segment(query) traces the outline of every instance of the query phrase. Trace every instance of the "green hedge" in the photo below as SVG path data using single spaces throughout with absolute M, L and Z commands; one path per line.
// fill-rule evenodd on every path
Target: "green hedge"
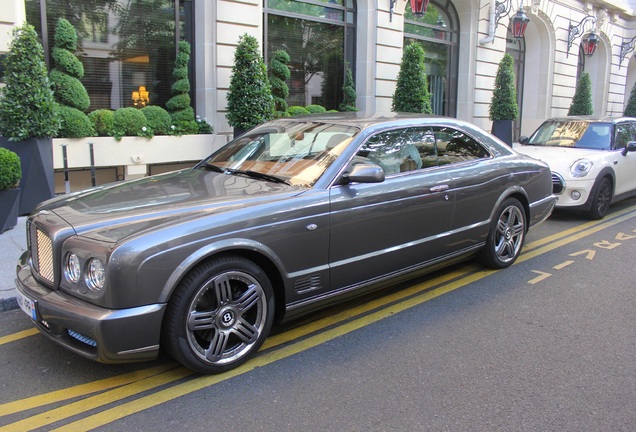
M 290 116 L 294 116 L 305 115 L 310 114 L 310 112 L 307 108 L 300 106 L 292 106 L 288 108 L 287 112 Z
M 123 136 L 148 136 L 150 133 L 148 127 L 146 118 L 141 111 L 135 108 L 130 107 L 128 108 L 121 108 L 115 111 L 114 115 L 113 136 L 119 141 Z
M 22 177 L 21 166 L 21 162 L 19 156 L 15 153 L 5 148 L 0 148 L 0 190 L 9 189 L 17 187 Z
M 90 113 L 88 116 L 92 123 L 94 129 L 98 136 L 111 136 L 113 131 L 114 123 L 114 112 L 110 110 L 106 109 L 99 109 Z
M 95 131 L 92 123 L 88 116 L 81 111 L 75 108 L 62 105 L 58 107 L 61 120 L 61 125 L 56 137 L 75 138 L 82 138 L 95 135 Z
M 166 135 L 171 133 L 172 119 L 169 113 L 164 109 L 158 106 L 146 106 L 140 110 L 147 120 L 147 124 L 150 128 L 153 134 L 158 135 Z

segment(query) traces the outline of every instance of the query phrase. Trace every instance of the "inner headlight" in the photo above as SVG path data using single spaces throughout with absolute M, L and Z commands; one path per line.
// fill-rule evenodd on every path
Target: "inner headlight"
M 583 177 L 587 175 L 591 170 L 593 166 L 593 162 L 587 159 L 579 159 L 572 164 L 570 168 L 571 174 L 575 177 Z
M 103 263 L 99 260 L 93 257 L 88 263 L 87 268 L 86 279 L 86 283 L 89 288 L 94 291 L 99 291 L 104 287 L 105 279 L 105 269 Z
M 79 259 L 73 251 L 67 254 L 64 267 L 64 275 L 67 281 L 73 284 L 77 284 L 80 279 L 81 271 L 81 267 Z

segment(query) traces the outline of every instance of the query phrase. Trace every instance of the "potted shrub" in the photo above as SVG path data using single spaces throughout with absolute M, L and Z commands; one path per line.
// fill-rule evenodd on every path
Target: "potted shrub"
M 422 46 L 416 42 L 411 42 L 404 50 L 396 85 L 396 90 L 393 96 L 392 105 L 392 110 L 396 112 L 403 112 L 424 113 L 431 114 L 432 110 L 430 96 L 424 62 L 425 55 Z
M 17 153 L 20 159 L 22 173 L 19 215 L 29 214 L 41 201 L 54 197 L 54 178 L 52 140 L 60 125 L 57 108 L 44 60 L 43 50 L 33 26 L 25 24 L 13 30 L 9 51 L 4 61 L 5 71 L 4 81 L 6 85 L 0 91 L 0 145 Z
M 490 118 L 493 122 L 491 133 L 512 147 L 513 140 L 512 134 L 513 126 L 513 122 L 517 119 L 518 115 L 517 95 L 515 87 L 514 60 L 507 52 L 499 63 L 495 81 L 495 85 L 491 102 L 489 114 Z
M 593 114 L 591 87 L 591 81 L 590 76 L 587 72 L 583 72 L 579 78 L 573 99 L 570 108 L 568 112 L 568 116 L 589 115 Z
M 632 117 L 636 117 L 636 84 L 632 87 L 629 98 L 624 110 L 623 115 L 626 116 Z
M 18 186 L 22 176 L 21 165 L 19 156 L 15 153 L 5 148 L 0 148 L 0 233 L 1 233 L 16 226 L 17 222 L 19 207 L 20 190 Z
M 275 107 L 267 72 L 267 68 L 260 54 L 257 39 L 247 34 L 243 34 L 236 49 L 230 82 L 230 87 L 227 96 L 227 118 L 229 125 L 234 128 L 234 138 L 250 129 L 274 117 Z
M 181 41 L 178 46 L 178 50 L 173 71 L 173 77 L 175 80 L 171 88 L 172 98 L 167 101 L 166 106 L 167 110 L 170 114 L 173 122 L 176 128 L 175 134 L 196 134 L 198 131 L 198 126 L 195 120 L 194 110 L 191 106 L 191 100 L 189 95 L 190 89 L 190 83 L 188 77 L 188 66 L 191 50 L 190 44 L 185 41 Z
M 269 71 L 271 75 L 270 77 L 271 91 L 274 99 L 276 115 L 278 117 L 285 116 L 288 106 L 286 99 L 289 95 L 289 88 L 286 82 L 290 77 L 291 73 L 288 64 L 290 61 L 290 57 L 286 51 L 282 50 L 278 50 L 274 52 L 270 64 Z

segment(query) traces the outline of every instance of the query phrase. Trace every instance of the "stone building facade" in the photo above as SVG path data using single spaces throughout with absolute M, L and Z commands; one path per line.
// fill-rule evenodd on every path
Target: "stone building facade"
M 403 49 L 406 43 L 421 42 L 427 53 L 427 69 L 436 113 L 470 121 L 485 129 L 491 129 L 488 113 L 497 66 L 505 52 L 510 52 L 515 59 L 521 118 L 518 122 L 516 135 L 529 134 L 543 119 L 567 113 L 580 73 L 585 70 L 592 77 L 594 114 L 620 115 L 630 91 L 636 80 L 636 61 L 631 50 L 636 32 L 636 0 L 534 0 L 501 2 L 497 0 L 430 0 L 428 14 L 423 18 L 414 17 L 406 0 L 167 0 L 103 0 L 104 12 L 96 18 L 90 11 L 81 9 L 82 0 L 76 0 L 76 21 L 82 28 L 85 39 L 81 49 L 87 73 L 87 87 L 95 108 L 115 108 L 131 105 L 130 94 L 140 85 L 149 86 L 151 104 L 165 100 L 166 74 L 158 71 L 172 68 L 170 61 L 175 40 L 186 39 L 192 43 L 191 76 L 196 114 L 208 119 L 217 134 L 230 135 L 232 131 L 225 118 L 226 102 L 236 46 L 241 35 L 247 33 L 257 38 L 267 62 L 274 49 L 289 48 L 292 59 L 291 105 L 334 105 L 338 97 L 338 88 L 346 63 L 354 70 L 358 110 L 369 113 L 390 111 Z M 0 11 L 0 53 L 7 50 L 10 28 L 26 20 L 38 29 L 47 50 L 55 17 L 69 12 L 61 11 L 62 0 L 5 0 Z M 161 22 L 171 23 L 160 34 L 168 33 L 165 50 L 154 49 L 162 43 L 150 38 L 145 45 L 129 35 L 154 16 Z M 516 41 L 508 32 L 510 19 L 521 6 L 530 20 L 524 38 Z M 593 56 L 584 56 L 580 49 L 582 37 L 592 31 L 600 38 Z M 123 10 L 133 4 L 146 7 L 138 16 Z M 569 43 L 570 27 L 580 23 L 580 34 Z M 509 11 L 494 26 L 497 6 Z M 134 39 L 138 45 L 131 48 L 123 43 Z M 134 19 L 136 24 L 127 29 L 126 22 Z

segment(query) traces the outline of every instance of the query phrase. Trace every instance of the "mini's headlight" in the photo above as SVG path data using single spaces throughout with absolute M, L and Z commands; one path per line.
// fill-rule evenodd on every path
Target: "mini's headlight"
M 86 283 L 89 288 L 94 291 L 99 291 L 104 287 L 105 279 L 105 269 L 103 264 L 100 260 L 93 258 L 88 263 L 87 268 L 86 279 Z
M 583 177 L 587 175 L 591 170 L 593 166 L 593 162 L 587 159 L 579 159 L 572 164 L 570 168 L 571 174 L 575 177 Z
M 67 281 L 73 284 L 77 284 L 80 279 L 81 273 L 81 267 L 79 259 L 74 252 L 69 252 L 66 256 L 64 267 L 64 275 Z

